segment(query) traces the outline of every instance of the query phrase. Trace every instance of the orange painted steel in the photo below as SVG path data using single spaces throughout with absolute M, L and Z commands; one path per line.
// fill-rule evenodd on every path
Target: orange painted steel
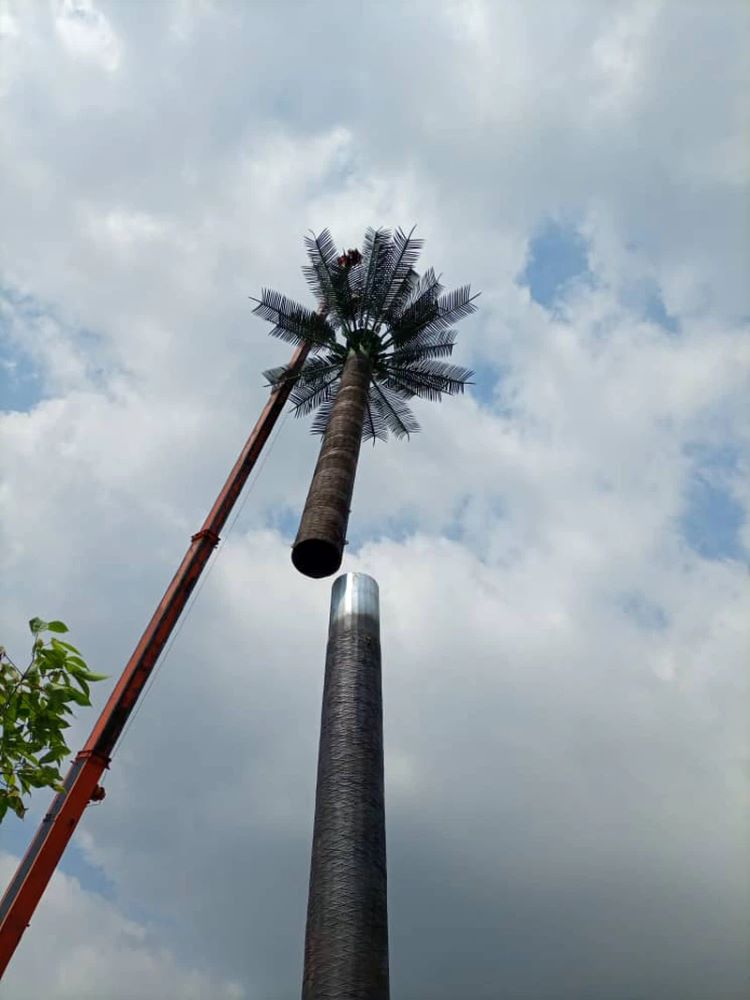
M 219 535 L 289 396 L 292 383 L 286 383 L 273 391 L 217 499 L 199 531 L 193 536 L 188 550 L 109 698 L 83 749 L 78 753 L 65 778 L 64 789 L 56 795 L 0 903 L 0 978 L 5 971 L 47 885 L 89 801 L 101 801 L 105 792 L 98 783 L 124 726 L 219 539 Z M 303 344 L 293 354 L 289 366 L 296 369 L 304 363 L 309 347 Z

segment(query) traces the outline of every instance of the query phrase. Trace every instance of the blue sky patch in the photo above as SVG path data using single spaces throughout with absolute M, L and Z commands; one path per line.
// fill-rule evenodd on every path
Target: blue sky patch
M 739 450 L 730 444 L 717 449 L 693 445 L 685 449 L 694 459 L 695 465 L 686 490 L 685 505 L 680 518 L 680 529 L 688 545 L 702 557 L 710 559 L 741 559 L 747 556 L 740 539 L 740 532 L 744 522 L 744 512 L 742 506 L 732 495 L 731 482 L 738 470 Z
M 72 349 L 85 366 L 85 378 L 89 386 L 103 390 L 111 376 L 122 369 L 113 363 L 106 339 L 100 334 L 85 327 L 74 325 L 60 317 L 56 310 L 38 299 L 9 287 L 0 285 L 0 411 L 29 411 L 41 400 L 47 398 L 56 391 L 55 373 L 47 347 L 42 324 L 51 324 L 56 335 Z
M 654 289 L 647 296 L 645 306 L 645 314 L 646 318 L 660 326 L 670 333 L 676 334 L 680 332 L 680 325 L 678 320 L 673 316 L 667 312 L 661 295 L 658 289 Z
M 29 411 L 43 396 L 41 375 L 31 358 L 8 345 L 3 336 L 2 319 L 0 319 L 0 411 Z
M 680 520 L 681 530 L 689 546 L 702 557 L 710 559 L 738 559 L 743 557 L 744 550 L 740 540 L 740 531 L 744 522 L 744 512 L 740 503 L 734 499 L 728 490 L 712 483 L 705 476 L 697 475 L 692 478 L 688 489 L 686 506 Z
M 23 821 L 9 812 L 3 820 L 3 850 L 20 857 L 24 855 L 37 831 L 40 822 L 53 799 L 55 793 L 48 789 L 39 789 L 27 802 L 29 809 Z M 73 837 L 68 846 L 59 867 L 62 872 L 77 879 L 85 890 L 96 893 L 109 900 L 114 899 L 114 884 L 101 869 L 88 862 L 82 849 Z M 63 768 L 63 775 L 67 769 L 66 764 Z
M 418 511 L 412 508 L 402 510 L 397 516 L 385 517 L 379 520 L 377 528 L 371 523 L 364 523 L 356 517 L 354 512 L 351 516 L 347 532 L 347 545 L 346 550 L 354 552 L 359 550 L 362 546 L 375 540 L 387 539 L 399 543 L 404 543 L 412 536 L 418 532 L 420 519 Z
M 43 396 L 43 380 L 41 371 L 30 353 L 22 348 L 11 330 L 17 316 L 34 322 L 44 313 L 31 297 L 22 295 L 8 288 L 0 286 L 0 411 L 29 411 Z
M 290 547 L 293 542 L 298 529 L 302 509 L 296 509 L 286 505 L 281 507 L 273 507 L 268 510 L 266 517 L 266 522 L 270 528 L 280 533 L 284 540 L 288 540 Z M 246 530 L 250 530 L 256 526 L 248 524 Z M 304 502 L 304 497 L 300 493 L 300 502 Z
M 641 628 L 651 631 L 662 631 L 669 625 L 667 616 L 663 609 L 656 603 L 647 599 L 641 592 L 630 592 L 620 596 L 618 603 L 627 616 L 634 620 Z
M 620 300 L 622 305 L 644 319 L 660 327 L 671 334 L 678 334 L 680 330 L 679 319 L 667 312 L 660 289 L 656 281 L 652 279 L 642 279 L 628 284 L 622 291 Z
M 533 300 L 546 308 L 552 308 L 556 302 L 574 282 L 592 283 L 593 276 L 589 268 L 587 243 L 575 226 L 548 219 L 530 241 L 527 263 L 519 278 L 519 283 L 528 287 Z
M 451 541 L 456 542 L 461 542 L 464 535 L 464 517 L 467 511 L 470 501 L 470 496 L 467 494 L 461 498 L 456 507 L 452 518 L 449 524 L 444 529 L 442 534 Z

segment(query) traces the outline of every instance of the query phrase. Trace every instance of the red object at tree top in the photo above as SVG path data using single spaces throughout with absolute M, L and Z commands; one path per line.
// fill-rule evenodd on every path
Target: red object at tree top
M 343 268 L 349 268 L 359 263 L 362 258 L 361 254 L 358 249 L 349 249 L 347 252 L 340 256 L 337 260 L 338 265 Z

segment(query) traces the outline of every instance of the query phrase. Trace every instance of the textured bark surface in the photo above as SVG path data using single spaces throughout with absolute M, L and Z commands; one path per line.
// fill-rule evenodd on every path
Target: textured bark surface
M 389 1000 L 387 902 L 380 647 L 377 621 L 368 615 L 350 615 L 330 629 L 327 653 L 319 754 L 315 818 L 307 922 L 302 1000 Z
M 370 360 L 358 353 L 350 355 L 345 364 L 341 383 L 324 436 L 292 552 L 292 562 L 301 573 L 314 578 L 332 575 L 341 565 L 359 454 L 371 372 Z

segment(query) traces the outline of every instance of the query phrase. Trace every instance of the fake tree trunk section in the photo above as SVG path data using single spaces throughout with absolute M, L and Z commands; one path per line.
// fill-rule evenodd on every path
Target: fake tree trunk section
M 334 574 L 341 566 L 359 453 L 372 365 L 366 355 L 352 352 L 345 363 L 340 386 L 323 440 L 292 553 L 292 560 L 296 568 L 307 577 L 320 578 Z

